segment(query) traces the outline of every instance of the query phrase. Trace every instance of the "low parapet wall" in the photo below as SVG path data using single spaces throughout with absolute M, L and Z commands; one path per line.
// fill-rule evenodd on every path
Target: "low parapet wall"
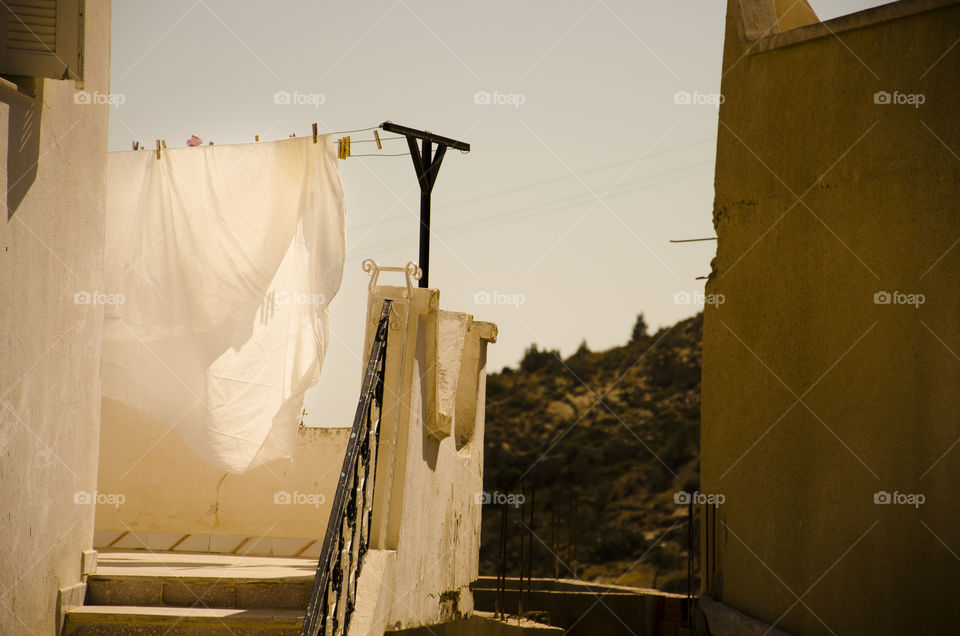
M 549 626 L 561 627 L 570 636 L 591 636 L 595 634 L 633 634 L 640 636 L 675 632 L 658 630 L 681 626 L 688 601 L 685 596 L 654 590 L 559 579 L 531 579 L 529 593 L 524 579 L 523 614 Z M 496 577 L 480 577 L 472 586 L 475 609 L 491 612 L 496 611 Z M 502 601 L 505 614 L 515 615 L 520 607 L 519 579 L 508 577 Z
M 200 460 L 168 428 L 115 401 L 103 400 L 100 467 L 94 543 L 95 548 L 170 550 L 289 556 L 317 556 L 327 524 L 339 469 L 351 431 L 344 428 L 300 428 L 292 461 L 273 462 L 239 475 L 221 471 Z

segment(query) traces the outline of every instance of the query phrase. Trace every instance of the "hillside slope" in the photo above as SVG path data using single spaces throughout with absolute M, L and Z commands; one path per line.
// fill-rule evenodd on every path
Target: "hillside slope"
M 628 344 L 601 352 L 590 352 L 584 343 L 574 355 L 562 361 L 557 352 L 529 348 L 517 369 L 506 368 L 487 377 L 484 486 L 493 503 L 484 506 L 480 574 L 497 574 L 503 506 L 495 503 L 513 495 L 512 504 L 520 494 L 526 497 L 526 516 L 521 527 L 521 508 L 507 505 L 507 575 L 519 574 L 519 541 L 526 528 L 533 524 L 532 554 L 533 576 L 556 576 L 678 591 L 686 591 L 687 565 L 687 507 L 674 504 L 676 491 L 697 489 L 702 313 L 649 336 L 641 314 Z

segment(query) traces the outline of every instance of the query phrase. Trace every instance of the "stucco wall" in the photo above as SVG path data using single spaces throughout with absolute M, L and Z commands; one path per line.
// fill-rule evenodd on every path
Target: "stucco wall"
M 94 506 L 74 504 L 74 492 L 94 490 L 96 482 L 100 401 L 99 375 L 103 306 L 73 302 L 77 292 L 102 292 L 102 263 L 108 108 L 106 104 L 76 104 L 76 82 L 45 80 L 39 117 L 28 118 L 30 134 L 10 119 L 10 104 L 0 103 L 0 161 L 3 165 L 4 210 L 22 196 L 12 218 L 3 213 L 0 225 L 0 451 L 0 634 L 55 633 L 57 590 L 81 582 L 81 551 L 92 546 Z M 110 2 L 87 0 L 84 89 L 104 94 L 109 93 Z M 35 177 L 29 175 L 36 160 Z
M 727 497 L 702 537 L 704 591 L 741 611 L 794 634 L 892 634 L 953 632 L 960 616 L 954 597 L 960 570 L 960 528 L 955 521 L 960 495 L 955 483 L 960 470 L 960 357 L 960 203 L 960 47 L 960 7 L 954 2 L 918 0 L 883 7 L 858 15 L 777 35 L 765 43 L 744 43 L 737 0 L 728 3 L 717 157 L 715 220 L 719 241 L 707 294 L 723 294 L 725 303 L 707 307 L 704 322 L 701 491 Z M 879 491 L 925 495 L 921 506 L 873 503 Z M 924 295 L 923 304 L 875 304 L 877 292 Z M 923 103 L 886 103 L 881 90 L 893 96 L 923 95 Z
M 242 474 L 230 474 L 202 461 L 167 427 L 116 401 L 104 399 L 98 489 L 105 502 L 97 505 L 96 546 L 100 548 L 201 551 L 318 556 L 336 488 L 336 484 L 350 432 L 344 428 L 300 428 L 292 460 L 272 462 Z
M 367 350 L 384 297 L 395 298 L 388 340 L 384 386 L 384 415 L 381 428 L 371 548 L 394 551 L 393 561 L 382 582 L 380 594 L 386 597 L 386 626 L 396 629 L 433 625 L 473 612 L 470 585 L 477 578 L 481 507 L 486 360 L 486 345 L 496 340 L 496 326 L 463 313 L 440 311 L 438 290 L 415 289 L 412 298 L 404 301 L 401 288 L 383 287 L 371 296 L 367 334 Z
M 391 625 L 404 627 L 435 624 L 472 611 L 473 605 L 469 586 L 478 576 L 481 504 L 477 496 L 482 490 L 485 372 L 467 389 L 479 396 L 474 402 L 479 410 L 469 410 L 473 432 L 472 441 L 458 450 L 455 436 L 451 435 L 439 441 L 427 436 L 423 420 L 421 370 L 432 362 L 418 349 L 413 376 L 410 427 L 404 494 L 404 512 L 400 531 L 395 570 L 399 575 L 394 588 L 395 600 L 390 615 Z M 441 342 L 455 330 L 454 323 L 460 315 L 441 312 Z M 460 374 L 459 357 L 439 362 L 449 364 L 455 376 Z M 481 366 L 485 368 L 485 341 L 481 343 Z M 451 395 L 440 394 L 440 399 L 451 398 L 455 388 L 449 388 Z

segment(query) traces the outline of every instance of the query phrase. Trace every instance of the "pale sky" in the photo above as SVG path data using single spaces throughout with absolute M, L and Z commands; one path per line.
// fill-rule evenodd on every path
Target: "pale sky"
M 711 237 L 717 108 L 709 103 L 675 104 L 678 91 L 708 103 L 719 93 L 725 2 L 714 0 L 647 2 L 608 0 L 464 3 L 420 0 L 344 3 L 296 0 L 268 3 L 245 0 L 113 0 L 111 92 L 124 100 L 111 111 L 109 149 L 128 150 L 133 139 L 151 145 L 157 137 L 178 148 L 193 134 L 221 145 L 306 135 L 315 121 L 321 132 L 367 128 L 387 120 L 470 142 L 470 154 L 447 153 L 434 190 L 430 284 L 441 290 L 441 307 L 498 323 L 500 340 L 489 348 L 489 370 L 515 365 L 531 342 L 570 355 L 584 338 L 594 351 L 625 343 L 638 312 L 656 329 L 698 312 L 703 304 L 676 304 L 677 292 L 702 293 L 715 242 L 670 245 L 669 239 Z M 339 163 L 347 204 L 347 257 L 341 291 L 331 304 L 331 342 L 319 385 L 307 394 L 307 425 L 350 426 L 359 392 L 363 322 L 368 278 L 359 265 L 368 256 L 384 266 L 417 261 L 419 193 L 410 157 L 354 157 Z M 822 20 L 883 3 L 869 0 L 810 0 Z M 478 291 L 523 297 L 519 305 L 474 304 Z M 300 104 L 275 104 L 278 90 L 302 96 Z M 405 141 L 385 143 L 384 154 L 406 152 Z M 502 103 L 476 104 L 475 94 L 483 90 Z M 361 144 L 353 152 L 376 152 L 374 144 Z M 352 141 L 373 138 L 361 132 Z

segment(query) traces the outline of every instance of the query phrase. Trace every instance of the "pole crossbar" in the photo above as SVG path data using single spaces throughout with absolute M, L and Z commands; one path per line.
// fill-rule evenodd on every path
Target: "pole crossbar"
M 388 121 L 381 124 L 380 128 L 385 131 L 405 135 L 420 188 L 421 195 L 420 210 L 419 255 L 418 264 L 423 272 L 418 287 L 426 289 L 429 285 L 429 265 L 431 196 L 442 161 L 448 147 L 465 152 L 469 152 L 471 144 L 450 138 L 396 124 Z M 435 143 L 437 147 L 435 152 L 433 148 Z M 420 141 L 419 148 L 416 141 Z

